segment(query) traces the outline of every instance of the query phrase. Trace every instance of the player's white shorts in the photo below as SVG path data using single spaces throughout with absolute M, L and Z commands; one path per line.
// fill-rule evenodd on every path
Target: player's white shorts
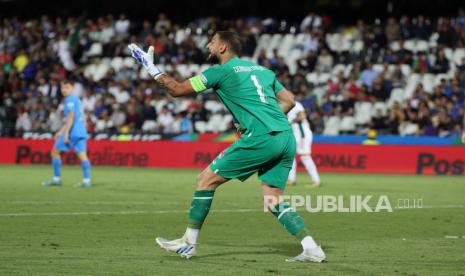
M 296 137 L 297 148 L 296 152 L 298 155 L 311 154 L 311 147 L 313 138 L 311 134 L 310 136 L 303 137 Z

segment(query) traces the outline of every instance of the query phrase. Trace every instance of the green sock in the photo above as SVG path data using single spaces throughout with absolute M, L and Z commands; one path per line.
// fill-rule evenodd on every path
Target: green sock
M 188 219 L 188 227 L 194 229 L 200 229 L 203 223 L 209 212 L 212 202 L 215 190 L 196 190 L 193 199 L 191 203 L 191 208 L 189 212 Z
M 284 226 L 289 233 L 295 236 L 298 240 L 302 240 L 302 239 L 310 234 L 303 220 L 294 208 L 290 207 L 289 203 L 283 202 L 278 203 L 271 212 L 277 217 L 279 222 Z

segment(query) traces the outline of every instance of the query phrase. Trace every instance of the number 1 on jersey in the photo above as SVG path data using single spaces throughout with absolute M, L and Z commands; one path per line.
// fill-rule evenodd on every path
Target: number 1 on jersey
M 265 96 L 263 92 L 263 88 L 258 81 L 257 76 L 255 75 L 251 75 L 250 77 L 254 84 L 257 90 L 257 92 L 259 96 L 261 102 L 266 103 L 267 103 Z

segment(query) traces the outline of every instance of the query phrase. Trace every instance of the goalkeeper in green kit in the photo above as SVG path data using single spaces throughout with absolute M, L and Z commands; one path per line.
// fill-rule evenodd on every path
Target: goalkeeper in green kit
M 235 178 L 244 181 L 257 171 L 262 184 L 262 189 L 265 207 L 272 213 L 285 228 L 301 242 L 304 251 L 299 255 L 286 260 L 293 262 L 321 262 L 326 259 L 323 250 L 314 241 L 299 214 L 287 203 L 280 200 L 285 188 L 285 184 L 295 156 L 296 142 L 285 114 L 295 105 L 293 94 L 281 85 L 272 71 L 255 63 L 237 58 L 241 48 L 240 38 L 235 32 L 221 31 L 215 34 L 207 46 L 209 53 L 208 60 L 220 64 L 209 68 L 199 75 L 182 82 L 178 82 L 158 69 L 153 63 L 154 47 L 150 47 L 146 53 L 135 44 L 128 45 L 132 55 L 160 85 L 166 87 L 172 97 L 176 97 L 200 93 L 211 87 L 239 124 L 241 138 L 234 143 L 213 160 L 211 164 L 203 170 L 197 178 L 197 187 L 191 203 L 186 231 L 182 238 L 171 240 L 159 237 L 155 240 L 162 248 L 186 258 L 195 256 L 198 234 L 208 214 L 216 189 L 229 180 Z

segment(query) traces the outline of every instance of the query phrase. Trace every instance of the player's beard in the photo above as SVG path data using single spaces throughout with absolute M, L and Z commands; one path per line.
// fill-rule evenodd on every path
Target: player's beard
M 207 62 L 209 62 L 215 64 L 219 63 L 219 58 L 215 55 L 211 53 L 209 53 L 207 57 Z

